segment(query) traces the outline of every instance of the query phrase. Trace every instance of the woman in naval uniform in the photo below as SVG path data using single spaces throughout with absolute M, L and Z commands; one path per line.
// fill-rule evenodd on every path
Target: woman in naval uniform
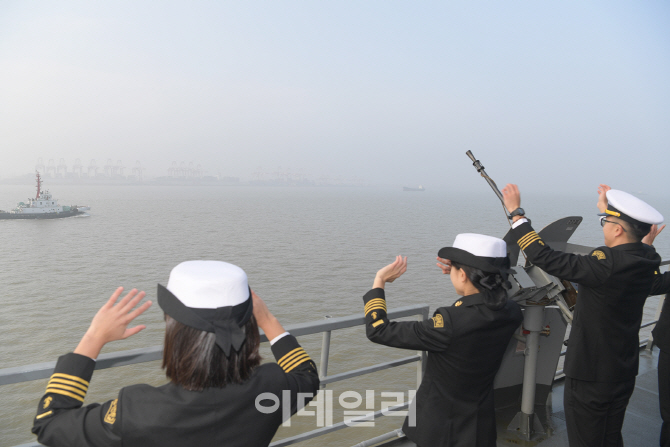
M 267 446 L 282 421 L 297 411 L 298 399 L 309 402 L 318 389 L 319 381 L 315 365 L 293 336 L 286 332 L 261 299 L 249 288 L 245 272 L 237 266 L 219 261 L 186 261 L 171 271 L 167 287 L 158 284 L 158 302 L 165 314 L 166 326 L 163 363 L 169 383 L 160 387 L 136 385 L 121 389 L 117 397 L 104 403 L 82 406 L 95 366 L 95 360 L 105 343 L 126 338 L 144 329 L 144 325 L 128 328 L 129 323 L 151 306 L 150 300 L 136 308 L 145 294 L 134 289 L 117 303 L 123 289 L 119 287 L 99 311 L 74 352 L 60 357 L 39 404 L 32 431 L 37 434 L 39 443 L 49 446 L 138 446 Z M 265 331 L 277 362 L 260 365 L 258 326 Z
M 522 313 L 517 303 L 507 300 L 506 290 L 510 285 L 507 279 L 510 267 L 505 242 L 497 238 L 475 234 L 459 234 L 452 247 L 442 248 L 439 253 L 440 266 L 445 274 L 449 274 L 454 288 L 461 297 L 452 306 L 438 308 L 431 319 L 419 322 L 394 322 L 388 320 L 384 286 L 406 272 L 407 260 L 399 255 L 394 262 L 378 271 L 372 289 L 364 295 L 367 337 L 373 342 L 398 348 L 429 351 L 424 377 L 403 426 L 403 430 L 407 437 L 421 447 L 493 447 L 497 444 L 493 392 L 493 381 L 512 336 L 522 321 Z

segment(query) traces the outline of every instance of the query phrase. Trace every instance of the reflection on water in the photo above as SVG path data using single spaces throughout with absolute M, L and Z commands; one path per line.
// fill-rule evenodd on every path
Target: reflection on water
M 54 193 L 64 203 L 88 203 L 91 207 L 90 216 L 51 220 L 0 221 L 3 254 L 0 258 L 0 294 L 2 338 L 0 350 L 1 368 L 55 360 L 57 356 L 72 350 L 87 327 L 92 316 L 118 285 L 146 290 L 149 299 L 155 299 L 156 282 L 166 282 L 171 268 L 187 259 L 218 259 L 239 265 L 248 273 L 250 284 L 284 324 L 291 324 L 362 312 L 362 295 L 371 287 L 375 272 L 399 254 L 408 255 L 409 269 L 403 277 L 388 287 L 389 308 L 426 302 L 432 309 L 453 302 L 456 296 L 448 280 L 434 264 L 438 248 L 450 244 L 459 232 L 478 232 L 502 237 L 509 227 L 495 196 L 483 187 L 478 194 L 430 191 L 406 194 L 399 189 L 345 188 L 178 187 L 86 187 L 60 186 Z M 594 246 L 602 244 L 602 231 L 595 216 L 595 197 L 542 197 L 525 195 L 523 204 L 537 229 L 565 215 L 584 215 L 585 219 L 570 242 Z M 0 395 L 0 445 L 14 445 L 35 440 L 29 431 L 38 399 L 47 380 L 2 387 Z M 334 333 L 329 374 L 405 356 L 408 352 L 376 346 L 366 340 L 363 327 Z M 142 382 L 158 385 L 165 381 L 158 361 L 145 364 L 96 372 L 86 402 L 112 399 L 121 386 Z M 409 365 L 329 387 L 336 392 L 347 390 L 405 391 L 416 386 L 416 366 Z M 104 352 L 159 345 L 162 341 L 163 323 L 161 310 L 155 305 L 139 320 L 149 328 L 131 339 L 110 344 Z M 401 418 L 389 418 L 371 428 L 354 428 L 313 442 L 308 445 L 353 444 L 400 426 Z M 3 186 L 0 192 L 0 208 L 8 208 L 32 191 L 27 186 Z M 314 427 L 314 418 L 302 417 L 278 433 L 282 437 Z M 316 361 L 319 357 L 320 337 L 312 336 L 300 341 Z M 670 234 L 661 234 L 656 247 L 664 258 L 670 257 Z M 644 197 L 664 214 L 670 215 L 670 200 Z M 647 304 L 645 320 L 652 319 L 656 301 Z M 273 359 L 267 349 L 264 358 Z

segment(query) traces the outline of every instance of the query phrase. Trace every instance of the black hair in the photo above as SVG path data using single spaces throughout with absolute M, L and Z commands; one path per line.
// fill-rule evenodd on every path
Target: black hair
M 651 228 L 651 224 L 636 223 L 632 223 L 628 222 L 629 233 L 632 238 L 635 242 L 639 242 L 650 232 Z
M 468 278 L 479 291 L 484 294 L 484 303 L 489 309 L 498 310 L 504 307 L 507 301 L 507 293 L 504 285 L 508 280 L 499 273 L 495 273 L 485 272 L 476 268 L 451 261 L 451 267 L 463 270 Z
M 165 314 L 166 327 L 162 366 L 166 371 L 166 375 L 172 382 L 192 391 L 201 391 L 206 388 L 213 387 L 222 388 L 229 384 L 240 384 L 249 379 L 254 368 L 258 366 L 262 360 L 259 352 L 260 336 L 256 320 L 253 314 L 243 327 L 246 337 L 238 353 L 232 348 L 229 358 L 216 343 L 216 337 L 214 333 L 199 330 L 185 325 Z

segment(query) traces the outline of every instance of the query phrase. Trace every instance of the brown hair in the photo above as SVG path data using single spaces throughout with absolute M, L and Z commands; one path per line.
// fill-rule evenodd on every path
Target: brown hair
M 188 327 L 165 314 L 166 328 L 162 366 L 166 371 L 166 375 L 172 382 L 192 391 L 201 391 L 205 388 L 212 387 L 222 388 L 231 383 L 240 384 L 249 379 L 254 368 L 260 364 L 261 358 L 259 351 L 260 339 L 258 327 L 253 314 L 243 328 L 247 338 L 238 352 L 231 348 L 230 358 L 226 357 L 223 351 L 216 343 L 215 334 Z

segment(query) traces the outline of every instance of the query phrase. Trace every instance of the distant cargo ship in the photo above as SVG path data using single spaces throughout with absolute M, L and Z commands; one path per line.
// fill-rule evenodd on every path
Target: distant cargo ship
M 422 186 L 420 184 L 418 188 L 408 187 L 403 187 L 403 191 L 425 191 L 425 188 Z
M 15 209 L 8 211 L 0 210 L 0 219 L 44 219 L 69 217 L 81 214 L 85 211 L 91 208 L 87 206 L 62 206 L 58 204 L 58 200 L 53 198 L 48 190 L 42 191 L 41 188 L 42 183 L 39 172 L 36 173 L 37 189 L 37 193 L 35 198 L 29 198 L 27 203 L 19 202 Z

